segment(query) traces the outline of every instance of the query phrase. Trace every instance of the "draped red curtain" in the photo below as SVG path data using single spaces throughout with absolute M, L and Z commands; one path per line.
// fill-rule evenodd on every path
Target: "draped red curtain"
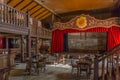
M 64 34 L 62 30 L 56 30 L 52 32 L 52 52 L 56 53 L 59 52 L 63 52 L 64 48 L 64 38 L 63 34 Z
M 85 32 L 108 32 L 108 37 L 107 41 L 108 39 L 107 43 L 108 41 L 107 45 L 108 43 L 107 48 L 109 50 L 115 46 L 116 45 L 120 43 L 120 27 L 118 26 L 113 26 L 109 28 L 98 27 L 84 30 L 78 30 L 72 29 L 58 30 L 58 29 L 53 31 L 52 34 L 52 52 L 55 53 L 63 52 L 64 48 L 63 50 L 64 46 L 64 34 L 66 33 L 70 33 Z

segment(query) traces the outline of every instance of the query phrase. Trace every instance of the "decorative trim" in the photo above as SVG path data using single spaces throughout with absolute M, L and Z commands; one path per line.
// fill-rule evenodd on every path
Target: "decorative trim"
M 58 22 L 54 23 L 54 27 L 53 30 L 60 29 L 60 30 L 69 29 L 76 29 L 83 30 L 91 28 L 99 27 L 103 27 L 108 28 L 114 25 L 119 25 L 118 22 L 118 17 L 108 18 L 110 19 L 100 20 L 95 18 L 91 16 L 82 14 L 82 15 L 76 17 L 65 23 Z

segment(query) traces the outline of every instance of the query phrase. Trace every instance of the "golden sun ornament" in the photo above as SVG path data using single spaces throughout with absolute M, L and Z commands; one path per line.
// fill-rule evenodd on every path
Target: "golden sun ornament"
M 79 28 L 83 28 L 86 27 L 87 23 L 86 17 L 82 16 L 80 17 L 76 20 L 76 24 Z

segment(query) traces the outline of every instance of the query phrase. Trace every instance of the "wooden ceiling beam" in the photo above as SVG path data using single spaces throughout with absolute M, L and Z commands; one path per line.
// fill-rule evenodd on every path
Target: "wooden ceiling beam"
M 13 7 L 15 8 L 23 2 L 25 1 L 23 0 L 22 0 L 14 6 Z
M 45 9 L 39 13 L 35 16 L 34 15 L 35 18 L 46 11 L 48 10 Z
M 8 4 L 13 0 L 9 0 L 8 2 L 7 0 L 7 4 Z
M 49 13 L 44 16 L 38 19 L 42 20 L 51 15 L 53 13 Z
M 58 14 L 63 17 L 66 16 L 78 15 L 83 14 L 97 14 L 104 13 L 111 12 L 113 8 L 111 7 L 107 8 L 100 9 L 92 10 L 81 10 L 75 11 L 64 13 Z
M 41 7 L 38 9 L 29 15 L 31 16 L 41 9 L 43 8 Z
M 39 5 L 36 3 L 37 4 L 27 11 L 30 11 Z
M 60 19 L 62 19 L 62 17 L 54 11 L 51 9 L 47 7 L 43 4 L 41 4 L 43 3 L 38 0 L 33 0 L 36 2 L 44 8 L 51 12 L 53 14 Z
M 47 12 L 44 14 L 40 16 L 38 16 L 38 20 L 39 19 L 49 13 L 52 13 L 48 11 L 49 12 Z
M 26 8 L 28 6 L 34 1 L 32 0 L 30 2 L 21 9 L 19 10 L 22 10 Z

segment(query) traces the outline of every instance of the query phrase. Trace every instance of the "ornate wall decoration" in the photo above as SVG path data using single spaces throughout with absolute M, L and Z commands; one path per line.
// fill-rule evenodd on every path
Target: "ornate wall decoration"
M 78 26 L 80 28 L 85 28 L 87 24 L 87 20 L 86 17 L 82 16 L 80 16 L 76 21 L 76 26 Z
M 53 30 L 58 29 L 62 29 L 60 30 L 67 29 L 80 29 L 78 30 L 83 29 L 83 30 L 86 29 L 97 27 L 104 27 L 108 28 L 114 25 L 118 25 L 118 17 L 115 17 L 103 20 L 99 20 L 94 18 L 94 17 L 87 15 L 81 15 L 79 16 L 78 16 L 65 23 L 58 22 L 54 23 L 54 27 Z

